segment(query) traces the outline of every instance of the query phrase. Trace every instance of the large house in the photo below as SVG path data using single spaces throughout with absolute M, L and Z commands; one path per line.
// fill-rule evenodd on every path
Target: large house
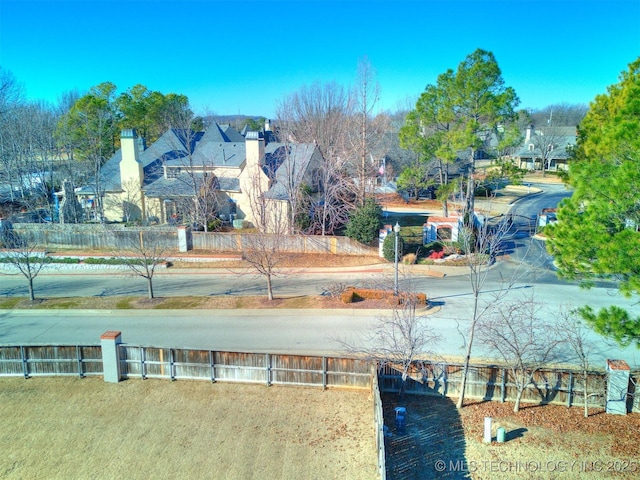
M 576 127 L 568 127 L 550 126 L 536 129 L 532 124 L 526 128 L 523 145 L 514 153 L 513 158 L 516 165 L 520 168 L 531 170 L 544 170 L 549 171 L 568 170 L 568 161 L 570 157 L 570 151 L 575 147 L 577 135 L 576 134 Z
M 87 211 L 97 214 L 102 210 L 106 221 L 125 221 L 143 219 L 154 219 L 163 223 L 186 222 L 193 223 L 200 218 L 216 217 L 228 221 L 241 220 L 266 230 L 271 229 L 267 224 L 275 218 L 290 219 L 291 199 L 294 192 L 304 184 L 313 191 L 319 188 L 316 173 L 321 165 L 322 155 L 315 144 L 277 142 L 270 129 L 260 132 L 247 132 L 244 136 L 228 125 L 214 124 L 204 132 L 170 129 L 148 148 L 134 130 L 123 130 L 121 134 L 121 147 L 102 167 L 98 176 L 88 185 L 76 190 L 76 195 Z

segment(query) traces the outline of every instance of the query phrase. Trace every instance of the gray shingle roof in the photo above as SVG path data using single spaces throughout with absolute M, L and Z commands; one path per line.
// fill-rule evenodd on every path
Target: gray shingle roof
M 542 155 L 541 148 L 547 147 L 552 140 L 553 145 L 553 149 L 549 158 L 552 159 L 565 159 L 569 157 L 567 146 L 575 146 L 577 138 L 575 135 L 569 135 L 555 136 L 550 140 L 542 141 L 539 146 L 537 139 L 537 135 L 532 136 L 531 139 L 513 155 L 517 157 L 530 158 L 534 156 L 538 157 Z M 533 150 L 530 150 L 529 143 L 534 145 Z
M 161 177 L 158 180 L 143 188 L 146 196 L 153 198 L 188 197 L 193 197 L 196 190 L 199 190 L 201 185 L 203 184 L 204 178 L 202 174 L 198 174 L 190 175 L 185 172 L 183 172 L 174 178 L 167 178 Z M 234 192 L 240 190 L 239 178 L 217 178 L 213 181 L 217 182 L 214 189 L 222 191 L 230 191 Z
M 265 196 L 271 199 L 287 200 L 289 191 L 293 188 L 297 188 L 303 181 L 314 155 L 317 150 L 316 146 L 312 144 L 290 144 L 272 143 L 265 147 L 265 167 L 267 175 L 274 180 L 270 189 Z
M 139 154 L 139 159 L 143 166 L 144 176 L 144 185 L 148 185 L 159 179 L 163 173 L 162 166 L 164 161 L 171 161 L 170 159 L 182 158 L 186 154 L 185 135 L 179 130 L 168 130 L 155 142 L 148 148 Z M 120 148 L 102 167 L 99 174 L 100 184 L 101 189 L 108 192 L 114 192 L 121 191 L 120 162 L 122 158 L 122 153 Z M 78 193 L 91 194 L 95 193 L 95 177 L 89 183 L 78 190 Z M 194 134 L 192 141 L 195 143 L 202 134 Z
M 163 178 L 163 166 L 176 167 L 202 166 L 239 168 L 246 161 L 246 149 L 244 137 L 228 125 L 213 124 L 205 133 L 177 130 L 169 130 L 140 155 L 145 175 L 143 189 L 148 197 L 158 197 L 193 196 L 194 189 L 192 176 L 183 171 L 175 178 Z M 265 145 L 265 162 L 263 169 L 272 181 L 272 186 L 267 194 L 268 198 L 284 200 L 288 198 L 287 192 L 289 183 L 297 187 L 302 182 L 314 155 L 319 150 L 312 144 L 285 144 L 272 142 Z M 100 176 L 103 190 L 116 192 L 121 190 L 120 171 L 121 150 L 118 150 L 105 164 L 101 170 Z M 235 177 L 217 177 L 218 187 L 221 191 L 240 192 L 240 180 Z M 94 193 L 94 187 L 90 184 L 80 189 L 80 193 Z M 202 176 L 195 175 L 196 181 L 202 181 Z M 188 151 L 193 152 L 189 158 Z

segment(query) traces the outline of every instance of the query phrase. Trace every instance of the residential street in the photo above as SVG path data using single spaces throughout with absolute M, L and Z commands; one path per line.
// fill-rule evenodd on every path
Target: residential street
M 0 312 L 0 344 L 95 344 L 105 330 L 121 330 L 126 343 L 158 346 L 239 351 L 279 352 L 319 354 L 340 352 L 341 346 L 337 339 L 364 346 L 367 333 L 377 318 L 390 312 L 341 309 L 337 310 L 264 310 L 173 311 L 157 310 L 72 311 L 6 310 Z M 549 258 L 536 240 L 518 234 L 517 229 L 511 237 L 511 247 L 507 255 L 490 268 L 480 296 L 483 305 L 488 303 L 510 283 L 508 298 L 518 301 L 532 298 L 543 305 L 543 311 L 552 320 L 560 310 L 589 304 L 594 308 L 616 304 L 640 316 L 640 306 L 631 299 L 622 298 L 613 285 L 586 290 L 558 279 Z M 464 268 L 435 266 L 400 266 L 400 287 L 425 292 L 433 308 L 425 312 L 424 322 L 442 337 L 428 354 L 457 358 L 462 355 L 463 341 L 459 331 L 466 333 L 473 301 L 469 281 Z M 155 293 L 160 296 L 205 295 L 266 295 L 264 278 L 222 269 L 168 270 L 158 272 L 154 280 Z M 126 270 L 116 271 L 96 270 L 89 272 L 42 274 L 35 281 L 36 295 L 46 297 L 69 296 L 145 296 L 147 283 L 142 278 L 131 276 Z M 380 264 L 362 267 L 291 270 L 274 279 L 274 294 L 278 296 L 321 295 L 331 283 L 361 286 L 393 286 L 393 264 Z M 632 367 L 640 365 L 639 351 L 634 347 L 619 349 L 593 333 L 592 339 L 598 346 L 592 361 L 600 367 L 607 358 L 625 359 Z M 547 198 L 542 194 L 522 198 L 513 208 L 510 203 L 503 205 L 503 211 L 512 210 L 523 216 L 539 211 L 540 206 L 558 201 L 568 194 L 555 185 Z M 27 290 L 23 276 L 2 275 L 1 296 L 26 296 Z M 475 355 L 490 358 L 496 356 L 477 345 Z

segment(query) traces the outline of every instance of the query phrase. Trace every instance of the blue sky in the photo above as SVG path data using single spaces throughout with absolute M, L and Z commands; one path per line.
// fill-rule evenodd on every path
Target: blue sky
M 173 92 L 187 95 L 196 113 L 261 115 L 273 118 L 276 104 L 287 94 L 312 83 L 335 81 L 348 87 L 354 82 L 358 61 L 366 55 L 376 71 L 380 89 L 380 109 L 394 111 L 407 105 L 443 72 L 456 66 L 477 47 L 492 51 L 500 65 L 506 85 L 516 88 L 523 108 L 541 108 L 552 103 L 587 103 L 618 80 L 619 73 L 640 55 L 640 0 L 536 0 L 499 0 L 489 1 L 415 0 L 267 1 L 213 0 L 183 1 L 122 1 L 0 0 L 0 63 L 24 85 L 28 98 L 55 102 L 63 92 L 77 89 L 83 92 L 105 80 L 115 83 L 120 93 L 138 83 L 165 94 Z

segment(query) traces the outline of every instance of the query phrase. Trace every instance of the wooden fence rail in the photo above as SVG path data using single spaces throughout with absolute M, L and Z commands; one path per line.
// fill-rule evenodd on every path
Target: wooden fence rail
M 371 388 L 374 377 L 380 392 L 398 392 L 401 384 L 400 372 L 391 365 L 380 367 L 377 377 L 370 372 L 371 364 L 364 360 L 349 358 L 181 349 L 134 346 L 122 344 L 118 346 L 122 378 L 156 378 L 174 380 L 199 380 L 306 386 L 362 388 Z M 72 345 L 68 346 L 0 346 L 0 376 L 37 376 L 76 375 L 80 377 L 103 374 L 101 346 Z M 567 369 L 559 370 L 550 369 L 536 373 L 533 383 L 526 388 L 522 400 L 526 403 L 546 403 L 570 406 L 582 406 L 584 388 L 588 394 L 588 406 L 604 408 L 607 377 L 604 372 L 590 372 L 585 385 L 581 373 Z M 456 397 L 459 393 L 462 365 L 438 362 L 421 361 L 413 363 L 405 389 L 405 393 Z M 477 365 L 470 368 L 466 393 L 467 398 L 489 401 L 513 401 L 516 396 L 516 386 L 507 368 L 494 365 Z M 629 386 L 628 411 L 640 412 L 640 395 L 636 395 L 640 371 L 631 372 Z
M 590 371 L 585 382 L 581 373 L 567 369 L 547 369 L 536 373 L 532 382 L 523 392 L 522 403 L 557 404 L 571 406 L 584 406 L 584 390 L 587 390 L 588 407 L 605 407 L 607 376 L 605 372 Z M 412 364 L 404 391 L 409 394 L 434 395 L 452 397 L 458 397 L 462 376 L 462 364 L 421 361 Z M 503 366 L 493 365 L 477 365 L 470 366 L 465 393 L 465 397 L 471 399 L 481 399 L 485 401 L 515 401 L 517 392 L 515 383 L 509 370 Z M 392 365 L 385 365 L 378 370 L 380 392 L 399 392 L 402 380 L 399 371 Z M 640 379 L 640 371 L 631 372 L 629 384 L 628 411 L 640 412 L 640 395 L 636 395 L 636 385 Z
M 279 354 L 228 352 L 119 345 L 122 378 L 165 378 L 171 380 L 199 380 L 308 386 L 319 386 L 323 388 L 344 387 L 366 389 L 371 388 L 372 376 L 369 361 L 348 358 L 304 356 Z M 49 375 L 75 375 L 82 376 L 103 374 L 101 346 L 0 346 L 0 376 L 21 376 L 27 377 Z
M 384 420 L 383 409 L 378 380 L 378 376 L 372 373 L 372 380 L 371 385 L 373 401 L 374 415 L 374 423 L 376 446 L 378 457 L 378 471 L 381 480 L 386 480 L 386 458 L 385 441 Z
M 178 228 L 166 226 L 140 227 L 127 227 L 118 224 L 105 226 L 88 224 L 51 224 L 19 223 L 13 225 L 14 232 L 22 238 L 35 243 L 52 248 L 71 248 L 81 250 L 101 249 L 114 250 L 126 250 L 139 242 L 151 237 L 154 244 L 169 249 L 178 248 Z M 295 235 L 281 237 L 280 247 L 283 251 L 299 253 L 315 253 L 353 255 L 378 255 L 377 249 L 364 245 L 342 236 Z M 193 251 L 203 250 L 225 252 L 241 252 L 250 248 L 249 238 L 254 234 L 237 232 L 195 232 L 190 232 Z
M 34 376 L 81 376 L 102 375 L 103 371 L 102 364 L 102 352 L 100 346 L 6 346 L 0 347 L 0 376 L 22 376 L 26 378 Z

